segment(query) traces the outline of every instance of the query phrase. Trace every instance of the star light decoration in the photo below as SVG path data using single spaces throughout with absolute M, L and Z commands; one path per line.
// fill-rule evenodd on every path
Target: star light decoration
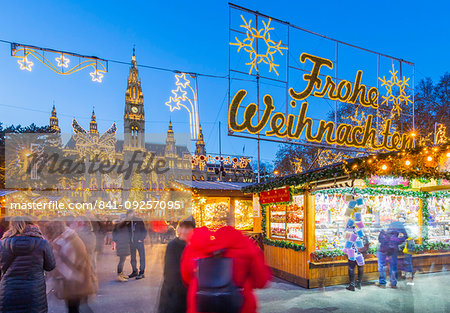
M 275 29 L 270 27 L 271 19 L 268 19 L 267 23 L 263 20 L 264 27 L 258 30 L 257 28 L 251 26 L 252 20 L 246 21 L 244 17 L 241 15 L 244 25 L 239 25 L 246 30 L 246 38 L 241 41 L 236 37 L 235 38 L 236 42 L 231 42 L 230 45 L 238 46 L 237 53 L 243 48 L 249 55 L 251 61 L 245 64 L 247 65 L 251 65 L 249 72 L 251 75 L 254 68 L 259 73 L 259 64 L 262 62 L 269 65 L 269 72 L 273 71 L 278 75 L 276 68 L 279 64 L 274 63 L 274 56 L 278 51 L 282 56 L 283 54 L 282 50 L 286 50 L 289 48 L 282 46 L 281 40 L 277 43 L 271 39 L 270 31 Z M 259 39 L 264 41 L 266 48 L 260 47 L 256 48 Z M 261 49 L 264 53 L 260 53 Z
M 104 75 L 99 70 L 95 69 L 94 72 L 91 72 L 90 75 L 92 79 L 92 81 L 94 81 L 101 82 Z
M 190 84 L 190 80 L 186 78 L 186 73 L 175 74 L 176 81 L 175 84 L 177 88 L 171 91 L 172 95 L 173 94 L 165 104 L 169 107 L 170 111 L 179 110 L 183 108 L 188 112 L 189 116 L 190 125 L 191 139 L 197 139 L 199 131 L 198 108 L 198 104 L 196 96 L 196 93 Z M 188 91 L 192 94 L 188 97 Z
M 20 69 L 22 70 L 26 70 L 31 71 L 34 64 L 33 62 L 28 60 L 27 55 L 21 59 L 18 60 L 18 64 L 20 65 Z
M 405 79 L 405 75 L 401 80 L 397 76 L 398 71 L 395 70 L 394 65 L 392 65 L 392 70 L 388 72 L 392 75 L 388 81 L 385 76 L 378 79 L 382 82 L 382 86 L 386 86 L 387 91 L 386 96 L 382 96 L 383 100 L 382 103 L 389 107 L 392 103 L 391 116 L 395 116 L 397 114 L 400 116 L 402 109 L 402 104 L 408 105 L 408 103 L 412 103 L 411 96 L 406 94 L 406 89 L 409 85 L 408 82 L 410 78 Z M 393 87 L 398 87 L 398 95 L 394 95 Z
M 58 65 L 58 67 L 63 67 L 68 68 L 68 67 L 70 60 L 67 58 L 63 56 L 65 55 L 61 54 L 61 56 L 54 59 L 57 61 Z
M 91 68 L 94 70 L 90 74 L 92 81 L 101 82 L 105 72 L 108 72 L 108 61 L 97 57 L 87 56 L 69 52 L 58 51 L 56 50 L 14 43 L 11 43 L 11 55 L 19 60 L 17 60 L 21 70 L 26 70 L 31 71 L 34 63 L 28 59 L 33 56 L 38 61 L 56 73 L 62 75 L 69 75 L 87 68 Z M 78 62 L 74 65 L 70 66 L 70 59 L 66 57 L 67 55 L 78 58 Z M 56 57 L 51 57 L 56 55 Z

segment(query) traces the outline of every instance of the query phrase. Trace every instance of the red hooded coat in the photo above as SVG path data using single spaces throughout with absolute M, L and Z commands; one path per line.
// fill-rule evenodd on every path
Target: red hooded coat
M 264 288 L 271 279 L 271 273 L 269 268 L 265 265 L 263 253 L 257 245 L 239 231 L 230 226 L 225 226 L 214 232 L 205 227 L 195 229 L 191 239 L 184 251 L 181 264 L 181 271 L 183 280 L 188 287 L 188 296 L 187 300 L 188 308 L 188 313 L 197 313 L 196 308 L 196 295 L 198 283 L 196 273 L 197 265 L 196 260 L 201 258 L 210 257 L 213 252 L 221 249 L 225 249 L 225 257 L 233 258 L 233 276 L 235 284 L 243 288 L 244 303 L 241 313 L 255 313 L 257 308 L 257 304 L 253 289 L 258 288 Z

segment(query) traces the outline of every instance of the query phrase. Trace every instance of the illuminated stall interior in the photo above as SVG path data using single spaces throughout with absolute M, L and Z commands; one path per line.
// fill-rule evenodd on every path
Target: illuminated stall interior
M 198 227 L 205 226 L 213 229 L 225 225 L 232 225 L 241 230 L 252 231 L 254 222 L 253 217 L 252 198 L 251 194 L 243 194 L 240 189 L 250 184 L 246 183 L 237 182 L 205 181 L 180 181 L 178 180 L 173 183 L 174 188 L 180 190 L 190 190 L 192 193 L 192 212 L 195 220 Z
M 264 254 L 275 275 L 308 288 L 346 283 L 348 279 L 347 268 L 347 257 L 344 252 L 345 245 L 349 239 L 348 222 L 358 211 L 361 216 L 359 227 L 368 238 L 370 246 L 365 265 L 366 280 L 376 279 L 378 274 L 376 254 L 379 234 L 382 229 L 387 229 L 392 222 L 399 221 L 403 223 L 408 234 L 416 243 L 415 252 L 413 256 L 414 265 L 423 272 L 440 271 L 450 266 L 450 143 L 435 147 L 410 149 L 399 153 L 394 152 L 353 159 L 298 174 L 281 177 L 271 181 L 246 187 L 243 191 L 259 197 L 261 206 L 261 234 L 264 245 Z M 350 210 L 350 202 L 359 199 L 360 204 Z

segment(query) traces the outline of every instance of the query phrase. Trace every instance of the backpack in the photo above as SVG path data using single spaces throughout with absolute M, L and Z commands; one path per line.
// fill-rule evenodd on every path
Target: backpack
M 236 286 L 233 280 L 233 259 L 222 256 L 225 251 L 221 250 L 214 253 L 212 257 L 203 258 L 197 260 L 198 291 L 196 292 L 197 312 L 204 312 L 227 313 L 240 313 L 244 300 L 241 289 Z

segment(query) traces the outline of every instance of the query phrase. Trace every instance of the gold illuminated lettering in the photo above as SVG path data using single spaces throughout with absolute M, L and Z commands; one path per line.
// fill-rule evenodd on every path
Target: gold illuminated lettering
M 293 88 L 289 88 L 289 92 L 292 98 L 296 100 L 302 100 L 308 97 L 312 92 L 315 85 L 318 90 L 321 87 L 322 81 L 319 77 L 320 68 L 324 65 L 332 69 L 333 65 L 332 61 L 305 53 L 301 53 L 300 60 L 303 64 L 307 58 L 308 59 L 313 62 L 313 66 L 312 70 L 310 74 L 304 74 L 303 76 L 304 80 L 308 82 L 308 84 L 302 92 L 298 93 L 293 90 Z

